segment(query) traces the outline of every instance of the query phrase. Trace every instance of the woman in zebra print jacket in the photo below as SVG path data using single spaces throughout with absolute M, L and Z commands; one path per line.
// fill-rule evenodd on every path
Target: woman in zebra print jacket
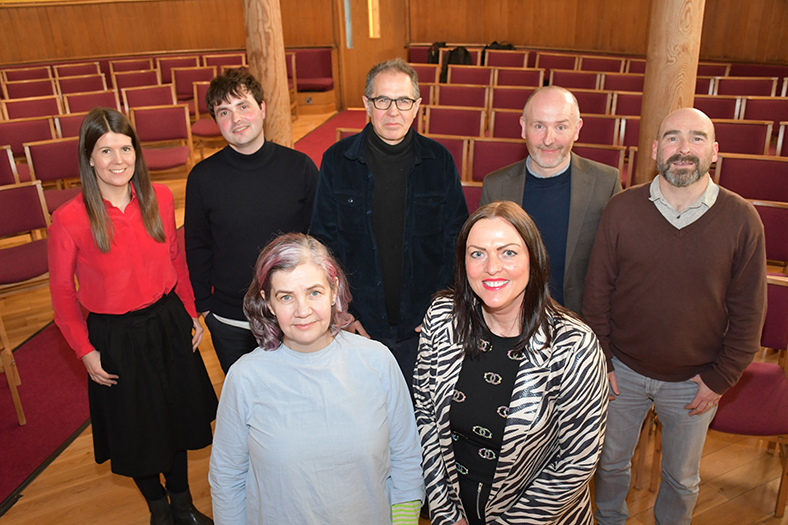
M 458 240 L 455 290 L 442 293 L 428 310 L 422 329 L 414 385 L 417 423 L 422 444 L 423 466 L 432 525 L 519 524 L 593 524 L 588 486 L 602 447 L 607 411 L 607 382 L 604 356 L 591 329 L 550 298 L 548 257 L 535 224 L 521 208 L 512 202 L 495 202 L 478 209 L 465 224 Z

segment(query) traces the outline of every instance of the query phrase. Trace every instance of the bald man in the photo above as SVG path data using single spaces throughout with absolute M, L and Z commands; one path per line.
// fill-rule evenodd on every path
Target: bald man
M 707 171 L 717 156 L 714 126 L 708 117 L 696 109 L 684 108 L 668 115 L 661 124 L 652 151 L 659 173 L 651 183 L 633 187 L 612 198 L 601 219 L 588 270 L 582 311 L 606 354 L 611 395 L 606 438 L 595 482 L 598 523 L 623 525 L 629 513 L 625 502 L 630 480 L 630 463 L 642 423 L 652 403 L 662 424 L 662 480 L 654 509 L 657 524 L 689 524 L 698 493 L 700 460 L 706 433 L 721 395 L 735 383 L 758 350 L 766 296 L 766 262 L 763 227 L 753 206 L 741 197 L 714 184 Z
M 483 183 L 481 205 L 500 200 L 516 201 L 533 218 L 540 231 L 550 258 L 551 280 L 551 295 L 560 303 L 579 315 L 588 262 L 602 211 L 611 197 L 622 189 L 618 171 L 614 168 L 583 158 L 571 152 L 582 125 L 577 99 L 567 90 L 553 85 L 536 90 L 528 100 L 521 118 L 522 136 L 526 140 L 529 155 L 526 159 L 496 171 L 486 176 Z

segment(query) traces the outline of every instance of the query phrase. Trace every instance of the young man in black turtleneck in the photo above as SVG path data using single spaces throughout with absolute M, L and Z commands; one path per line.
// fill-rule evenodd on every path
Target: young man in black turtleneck
M 350 309 L 356 319 L 351 330 L 385 343 L 395 356 L 410 387 L 416 355 L 420 325 L 434 293 L 447 287 L 453 282 L 456 238 L 468 214 L 461 183 L 451 154 L 442 145 L 417 133 L 411 126 L 421 103 L 416 72 L 400 58 L 375 65 L 368 73 L 363 101 L 371 121 L 361 133 L 338 142 L 324 153 L 315 199 L 311 233 L 327 245 L 341 262 L 347 275 L 353 296 Z
M 258 347 L 242 310 L 243 298 L 253 277 L 253 269 L 260 250 L 279 233 L 307 232 L 310 223 L 318 171 L 311 159 L 303 153 L 266 141 L 263 132 L 265 113 L 264 92 L 258 81 L 245 69 L 233 69 L 213 79 L 206 95 L 206 103 L 228 146 L 195 166 L 189 175 L 186 190 L 185 231 L 186 253 L 191 282 L 195 292 L 197 310 L 202 313 L 209 329 L 218 358 L 225 373 L 238 358 Z

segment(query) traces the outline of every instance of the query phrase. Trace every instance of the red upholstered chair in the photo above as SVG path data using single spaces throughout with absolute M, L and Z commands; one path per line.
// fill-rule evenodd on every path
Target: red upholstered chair
M 579 62 L 579 57 L 573 54 L 546 52 L 537 52 L 535 64 L 536 64 L 536 68 L 541 68 L 545 70 L 545 74 L 549 76 L 551 69 L 572 70 L 576 70 Z
M 488 95 L 489 89 L 485 86 L 461 85 L 440 84 L 436 87 L 435 96 L 436 105 L 441 106 L 469 107 L 476 108 L 486 108 L 488 103 Z
M 642 92 L 627 92 L 617 91 L 612 94 L 611 114 L 625 116 L 639 116 L 641 112 L 642 102 Z
M 520 161 L 529 156 L 525 140 L 521 139 L 495 139 L 473 138 L 469 142 L 469 151 L 468 158 L 469 174 L 468 181 L 482 182 L 487 175 L 499 169 Z
M 576 89 L 583 89 L 594 90 L 599 88 L 600 76 L 597 72 L 555 69 L 552 69 L 549 74 L 549 85 L 561 86 L 571 90 Z
M 715 77 L 713 94 L 718 95 L 757 96 L 775 96 L 777 87 L 777 77 L 732 77 Z
M 54 186 L 53 189 L 44 190 L 44 195 L 49 213 L 53 213 L 57 208 L 80 193 L 80 187 L 69 187 L 79 179 L 78 154 L 78 138 L 66 138 L 28 143 L 24 144 L 31 179 Z
M 623 146 L 617 145 L 584 144 L 576 141 L 572 148 L 573 152 L 583 157 L 616 168 L 619 172 L 621 176 L 624 172 L 624 161 L 627 148 Z M 622 177 L 622 186 L 624 181 Z
M 9 82 L 27 80 L 52 78 L 51 70 L 49 66 L 34 66 L 36 67 L 22 68 L 10 68 L 0 71 L 0 81 Z
M 788 278 L 784 275 L 768 274 L 767 279 L 767 311 L 760 342 L 761 347 L 777 351 L 779 355 L 778 359 L 780 366 L 786 367 L 786 351 L 788 351 Z
M 486 119 L 486 110 L 474 108 L 427 106 L 423 106 L 425 115 L 424 132 L 430 134 L 461 136 L 482 136 L 484 132 L 484 128 Z
M 15 158 L 20 160 L 25 158 L 24 143 L 52 139 L 56 137 L 53 121 L 48 117 L 35 117 L 33 118 L 17 119 L 0 121 L 0 145 L 9 145 Z
M 627 117 L 621 117 L 620 132 L 618 144 L 627 147 L 638 147 L 640 116 L 629 116 Z
M 697 76 L 709 76 L 720 77 L 729 75 L 731 64 L 727 63 L 703 62 L 699 62 L 697 70 Z
M 10 146 L 0 146 L 0 186 L 4 186 L 8 185 L 17 184 L 20 182 L 14 158 Z
M 151 58 L 136 58 L 132 59 L 122 59 L 109 61 L 109 67 L 110 75 L 114 77 L 116 73 L 123 72 L 148 70 L 152 70 L 156 68 Z
M 788 120 L 788 97 L 744 97 L 742 100 L 741 118 L 748 120 L 770 120 L 773 122 L 772 131 L 774 136 L 779 135 L 780 122 Z
M 296 55 L 296 65 L 297 87 L 297 91 L 324 92 L 334 89 L 332 50 L 329 48 L 315 48 L 313 49 L 299 49 L 295 51 Z
M 299 114 L 297 94 L 297 83 L 295 59 L 295 52 L 285 52 L 285 61 L 287 74 L 290 103 L 291 117 L 294 121 L 297 119 Z M 222 73 L 224 73 L 225 69 L 222 69 Z
M 543 85 L 545 69 L 526 69 L 504 68 L 495 68 L 493 83 L 498 86 L 533 87 L 540 87 Z
M 491 67 L 526 68 L 528 63 L 529 51 L 523 50 L 501 50 L 487 49 L 485 55 L 485 65 Z
M 619 141 L 620 127 L 621 118 L 613 115 L 600 115 L 580 114 L 583 121 L 579 134 L 578 142 L 593 144 L 618 145 Z
M 788 158 L 767 156 L 748 155 L 719 153 L 714 174 L 714 182 L 748 199 L 766 200 L 784 202 L 788 202 Z
M 409 64 L 416 72 L 420 83 L 438 83 L 440 74 L 440 67 L 436 64 L 424 64 L 416 63 L 414 64 Z
M 523 110 L 528 98 L 537 88 L 533 87 L 495 86 L 494 86 L 490 90 L 490 110 L 497 109 L 504 109 Z
M 786 134 L 786 128 L 788 128 L 788 121 L 781 121 L 779 124 L 779 128 L 778 139 L 777 144 L 776 155 L 783 157 L 788 157 L 788 143 L 785 141 L 788 141 L 788 137 Z
M 39 97 L 57 95 L 58 93 L 54 79 L 45 78 L 47 79 L 41 79 L 14 81 L 2 83 L 3 97 L 7 99 L 21 99 L 33 97 Z
M 579 58 L 578 69 L 584 71 L 622 73 L 625 71 L 626 63 L 626 59 L 619 57 L 591 56 L 580 56 Z
M 55 78 L 69 77 L 87 75 L 92 75 L 102 73 L 98 62 L 85 62 L 83 63 L 75 63 L 55 65 L 53 67 Z
M 714 95 L 715 83 L 716 77 L 702 76 L 696 76 L 695 95 Z
M 520 123 L 520 119 L 523 114 L 523 110 L 492 110 L 490 118 L 490 131 L 489 136 L 495 138 L 522 139 L 522 127 Z
M 195 82 L 193 86 L 196 113 L 195 114 L 196 120 L 191 126 L 193 142 L 193 146 L 199 149 L 200 153 L 200 158 L 204 160 L 204 149 L 206 146 L 217 147 L 224 147 L 226 143 L 216 122 L 210 115 L 209 110 L 205 101 L 205 96 L 211 82 Z
M 147 165 L 150 171 L 159 173 L 182 172 L 187 175 L 192 166 L 192 138 L 188 107 L 184 104 L 165 106 L 132 108 L 129 112 L 131 120 L 143 146 L 143 153 Z
M 123 104 L 127 111 L 131 108 L 149 106 L 173 105 L 177 103 L 173 84 L 162 84 L 164 85 L 144 86 L 126 88 L 122 89 Z
M 438 83 L 421 83 L 421 82 L 417 85 L 419 86 L 420 96 L 422 99 L 421 105 L 435 105 L 437 92 Z
M 179 56 L 173 56 L 161 57 L 156 59 L 157 64 L 156 68 L 159 70 L 162 84 L 166 84 L 173 83 L 172 69 L 177 68 L 200 67 L 200 59 L 199 55 L 181 55 Z
M 127 88 L 146 86 L 153 86 L 162 84 L 159 71 L 153 69 L 149 70 L 131 71 L 118 72 L 113 74 L 113 84 L 115 89 L 121 91 Z
M 785 267 L 788 262 L 788 203 L 769 201 L 752 201 L 752 203 L 759 214 L 765 230 L 766 255 L 771 264 L 778 264 Z
M 471 59 L 471 65 L 477 66 L 481 66 L 482 62 L 481 57 L 483 49 L 482 47 L 476 47 L 464 45 L 469 52 Z M 445 62 L 447 56 L 449 52 L 455 48 L 455 46 L 449 46 L 440 49 L 439 56 L 439 64 L 442 67 Z
M 222 54 L 207 54 L 203 55 L 203 65 L 206 66 L 216 66 L 214 67 L 225 66 L 244 67 L 247 65 L 245 53 L 224 53 Z
M 101 74 L 59 78 L 56 80 L 59 92 L 63 95 L 74 93 L 80 93 L 100 91 L 106 91 L 107 87 L 104 75 Z
M 363 129 L 355 128 L 337 128 L 336 130 L 337 142 L 343 139 L 360 133 Z
M 605 73 L 601 75 L 599 89 L 610 91 L 642 92 L 644 84 L 644 74 L 630 73 Z
M 88 112 L 83 112 L 79 113 L 73 113 L 66 115 L 55 116 L 53 119 L 58 138 L 68 138 L 79 137 L 80 128 L 83 121 Z
M 578 101 L 580 112 L 584 114 L 610 114 L 612 101 L 612 92 L 600 90 L 578 89 L 571 89 L 572 92 Z
M 58 115 L 63 113 L 60 96 L 51 96 L 26 98 L 10 100 L 0 100 L 0 108 L 6 120 Z
M 466 175 L 468 152 L 468 143 L 469 139 L 466 137 L 462 137 L 443 135 L 425 135 L 446 147 L 448 151 L 452 154 L 460 179 L 465 181 Z
M 645 74 L 646 58 L 628 58 L 627 61 L 625 72 L 630 73 Z
M 739 118 L 739 114 L 742 101 L 741 97 L 729 96 L 701 95 L 695 95 L 694 100 L 694 107 L 705 113 L 709 118 L 716 119 L 734 119 Z M 761 121 L 767 119 L 757 119 Z
M 492 84 L 493 68 L 484 66 L 473 66 L 449 64 L 447 80 L 449 84 L 477 85 L 484 86 L 488 86 Z
M 772 121 L 750 121 L 723 119 L 711 119 L 715 127 L 716 140 L 719 145 L 719 152 L 759 155 L 765 155 L 769 153 L 769 146 L 772 133 Z
M 430 45 L 408 45 L 408 62 L 412 64 L 416 63 L 421 64 L 428 64 L 429 51 Z
M 463 182 L 462 186 L 469 213 L 473 213 L 479 208 L 483 186 L 480 185 Z
M 113 90 L 102 91 L 68 94 L 63 97 L 66 111 L 68 113 L 77 113 L 88 112 L 96 107 L 103 107 L 112 108 L 121 111 L 121 107 L 117 91 Z
M 19 292 L 45 286 L 48 282 L 48 268 L 46 230 L 50 223 L 50 217 L 45 207 L 40 182 L 36 181 L 0 187 L 0 237 L 17 236 L 24 243 L 0 249 L 0 299 Z M 19 424 L 25 426 L 26 420 L 17 387 L 21 385 L 21 378 L 13 358 L 12 349 L 0 315 L 0 362 L 10 390 Z
M 210 82 L 216 75 L 216 67 L 211 66 L 209 67 L 204 67 L 172 68 L 173 83 L 175 87 L 176 97 L 179 102 L 190 101 L 194 101 L 194 89 L 193 84 L 196 82 Z M 190 104 L 190 113 L 195 114 L 193 104 Z
M 788 382 L 783 368 L 776 364 L 753 362 L 746 368 L 738 382 L 721 397 L 715 417 L 710 425 L 710 430 L 732 434 L 754 436 L 779 443 L 783 453 L 788 449 Z M 779 518 L 783 517 L 788 496 L 788 462 L 783 461 L 782 475 L 780 481 L 774 515 Z
M 751 63 L 732 63 L 730 69 L 729 76 L 740 77 L 788 77 L 788 66 L 784 65 L 763 64 Z

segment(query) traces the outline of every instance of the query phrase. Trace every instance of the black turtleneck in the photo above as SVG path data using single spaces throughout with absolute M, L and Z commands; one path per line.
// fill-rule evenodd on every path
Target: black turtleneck
M 404 228 L 406 205 L 406 184 L 413 153 L 412 144 L 413 131 L 412 127 L 401 142 L 395 145 L 390 145 L 385 142 L 373 131 L 367 134 L 366 147 L 366 158 L 374 179 L 372 202 L 372 223 L 381 269 L 387 316 L 390 324 L 398 324 L 402 285 L 402 267 Z

